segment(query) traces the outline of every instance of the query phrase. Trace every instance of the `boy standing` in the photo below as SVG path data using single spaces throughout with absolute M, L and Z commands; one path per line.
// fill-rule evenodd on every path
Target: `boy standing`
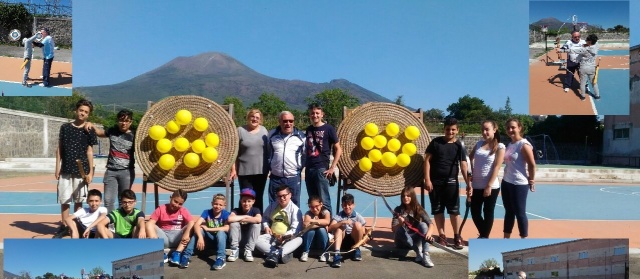
M 233 209 L 229 217 L 231 245 L 231 253 L 226 261 L 233 262 L 239 258 L 239 245 L 241 241 L 246 243 L 244 247 L 244 260 L 251 263 L 254 259 L 252 253 L 255 247 L 255 243 L 260 233 L 262 217 L 260 210 L 256 207 L 253 207 L 256 198 L 256 194 L 254 190 L 250 188 L 244 188 L 240 193 L 240 207 Z
M 444 209 L 447 209 L 454 232 L 454 240 L 453 249 L 463 249 L 463 241 L 461 237 L 458 233 L 459 229 L 459 189 L 458 174 L 460 170 L 467 186 L 466 188 L 467 192 L 472 191 L 468 173 L 466 151 L 456 136 L 458 132 L 457 121 L 455 118 L 449 118 L 445 120 L 444 136 L 433 139 L 428 146 L 425 153 L 425 167 L 424 172 L 426 189 L 429 193 L 431 208 L 439 234 L 439 245 L 448 246 L 447 240 L 444 229 Z
M 68 226 L 71 232 L 71 237 L 76 239 L 81 236 L 84 238 L 95 238 L 96 232 L 96 227 L 108 213 L 107 209 L 101 205 L 102 195 L 100 191 L 96 189 L 88 190 L 87 199 L 88 207 L 79 209 L 72 215 L 68 216 L 65 220 L 66 225 Z
M 164 241 L 164 248 L 177 248 L 172 253 L 169 260 L 171 264 L 179 265 L 180 255 L 190 240 L 192 230 L 194 221 L 189 211 L 183 205 L 187 198 L 187 193 L 181 189 L 177 189 L 172 195 L 169 203 L 159 206 L 151 215 L 149 220 L 146 224 L 146 229 L 149 239 L 162 238 Z
M 93 176 L 93 145 L 97 145 L 97 141 L 95 132 L 88 132 L 84 130 L 84 126 L 87 119 L 93 108 L 92 102 L 82 99 L 77 102 L 75 108 L 75 118 L 73 122 L 64 124 L 60 127 L 59 136 L 58 147 L 56 151 L 56 162 L 55 177 L 58 182 L 58 201 L 61 205 L 61 219 L 62 223 L 55 237 L 59 237 L 68 234 L 68 227 L 64 226 L 64 221 L 69 216 L 70 202 L 74 201 L 74 211 L 80 209 L 87 196 L 88 184 L 90 184 Z M 87 176 L 86 181 L 82 178 L 79 168 L 75 160 L 81 160 L 83 169 Z
M 359 243 L 365 235 L 365 229 L 366 221 L 361 215 L 354 210 L 355 206 L 354 196 L 350 194 L 345 194 L 341 200 L 341 205 L 343 210 L 334 216 L 328 229 L 330 232 L 333 231 L 335 240 L 335 252 L 331 266 L 336 268 L 340 267 L 342 258 L 339 252 L 344 240 L 345 247 L 351 247 L 357 243 Z M 352 260 L 356 261 L 360 261 L 362 260 L 360 248 L 356 248 L 353 255 Z
M 135 193 L 131 190 L 124 190 L 120 196 L 120 208 L 111 212 L 107 216 L 108 218 L 103 219 L 98 226 L 98 232 L 101 238 L 135 238 L 146 238 L 145 221 L 145 217 L 144 213 L 135 207 L 136 199 Z M 115 232 L 113 232 L 106 227 L 110 224 L 114 224 Z
M 215 263 L 211 267 L 212 270 L 220 270 L 226 265 L 225 261 L 227 236 L 229 229 L 228 221 L 230 213 L 225 210 L 226 204 L 226 197 L 222 194 L 217 194 L 213 197 L 211 209 L 204 210 L 195 223 L 194 228 L 194 236 L 192 236 L 180 259 L 180 268 L 187 268 L 189 264 L 189 260 L 193 253 L 194 247 L 201 251 L 205 249 L 207 244 L 215 246 L 217 250 Z
M 324 113 L 322 107 L 316 103 L 309 106 L 309 115 L 312 125 L 308 126 L 306 130 L 306 153 L 307 157 L 305 169 L 305 177 L 307 189 L 309 196 L 320 196 L 322 203 L 331 213 L 331 200 L 329 192 L 329 179 L 334 173 L 335 168 L 341 156 L 342 151 L 337 134 L 336 129 L 329 124 L 323 122 Z M 335 156 L 332 164 L 330 166 L 330 159 L 332 148 L 335 152 Z
M 123 109 L 117 113 L 117 126 L 106 130 L 96 129 L 92 123 L 87 123 L 85 129 L 88 131 L 94 130 L 97 136 L 103 138 L 108 137 L 110 144 L 109 154 L 103 182 L 104 182 L 105 204 L 109 211 L 115 210 L 115 202 L 120 193 L 126 189 L 130 189 L 135 177 L 134 144 L 135 135 L 130 129 L 132 122 L 133 112 L 127 109 Z
M 32 86 L 27 82 L 30 70 L 32 57 L 33 57 L 33 43 L 36 38 L 36 35 L 31 36 L 33 37 L 27 38 L 23 38 L 22 43 L 24 46 L 24 57 L 23 55 L 24 60 L 22 68 L 24 68 L 23 79 L 22 85 L 29 88 Z

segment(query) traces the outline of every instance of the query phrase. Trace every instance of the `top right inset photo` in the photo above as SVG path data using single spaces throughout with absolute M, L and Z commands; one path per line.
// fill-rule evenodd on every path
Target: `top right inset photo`
M 529 114 L 534 115 L 629 115 L 630 105 L 630 93 L 629 82 L 630 78 L 629 41 L 630 30 L 628 1 L 529 1 Z

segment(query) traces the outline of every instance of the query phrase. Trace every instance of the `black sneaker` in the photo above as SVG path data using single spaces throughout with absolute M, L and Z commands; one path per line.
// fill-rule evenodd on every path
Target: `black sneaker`
M 581 101 L 585 101 L 586 97 L 587 96 L 581 95 L 580 97 Z
M 265 259 L 265 266 L 270 268 L 274 268 L 278 266 L 278 256 L 274 253 L 269 253 Z
M 597 95 L 593 97 L 594 99 L 598 100 L 601 98 L 599 97 L 601 96 Z
M 62 238 L 69 235 L 70 234 L 70 230 L 69 227 L 63 225 L 61 226 L 60 226 L 58 230 L 54 235 L 52 238 L 56 239 L 57 238 Z
M 24 83 L 23 81 L 22 86 L 29 88 L 33 87 L 29 84 L 30 83 L 25 82 Z

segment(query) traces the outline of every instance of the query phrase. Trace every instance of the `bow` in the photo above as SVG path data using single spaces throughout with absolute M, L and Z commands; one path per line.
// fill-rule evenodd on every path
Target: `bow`
M 352 246 L 350 250 L 341 252 L 339 250 L 338 252 L 334 251 L 327 251 L 335 242 L 334 240 L 327 248 L 324 253 L 331 254 L 329 255 L 346 254 L 354 251 L 357 249 L 368 242 L 369 240 L 373 239 L 372 234 L 373 231 L 376 225 L 377 219 L 377 199 L 375 199 L 374 202 L 374 219 L 371 227 L 365 229 L 365 234 L 363 238 Z
M 461 236 L 462 231 L 465 223 L 468 217 L 469 211 L 470 211 L 471 197 L 467 195 L 465 207 L 466 205 L 464 217 L 459 229 L 458 234 L 459 235 Z
M 464 254 L 445 246 L 441 245 L 434 241 L 427 241 L 432 245 L 436 247 L 445 251 L 464 258 L 468 260 L 468 256 Z M 413 226 L 413 224 L 406 219 L 405 220 L 402 225 L 422 237 L 426 240 L 426 235 L 421 232 L 420 230 Z M 378 194 L 382 199 L 386 206 L 389 210 L 396 218 L 400 216 L 400 214 L 394 211 L 391 207 L 387 201 L 385 197 L 380 191 L 376 190 Z M 414 218 L 413 216 L 407 215 L 410 218 Z
M 300 237 L 310 230 L 311 229 L 319 223 L 315 222 L 311 222 L 301 230 L 296 233 L 292 235 L 287 235 L 283 236 L 281 241 L 280 242 L 276 247 L 279 249 L 283 247 L 287 242 L 298 237 Z

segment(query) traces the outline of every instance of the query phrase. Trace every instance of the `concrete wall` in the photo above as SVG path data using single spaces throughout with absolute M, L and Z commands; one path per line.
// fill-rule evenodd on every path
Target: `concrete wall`
M 54 158 L 58 143 L 58 137 L 60 126 L 71 121 L 71 119 L 60 118 L 8 109 L 0 108 L 0 159 L 9 158 Z M 94 146 L 94 154 L 99 154 L 99 149 L 103 155 L 108 153 L 109 143 L 107 139 L 99 139 L 99 146 Z

